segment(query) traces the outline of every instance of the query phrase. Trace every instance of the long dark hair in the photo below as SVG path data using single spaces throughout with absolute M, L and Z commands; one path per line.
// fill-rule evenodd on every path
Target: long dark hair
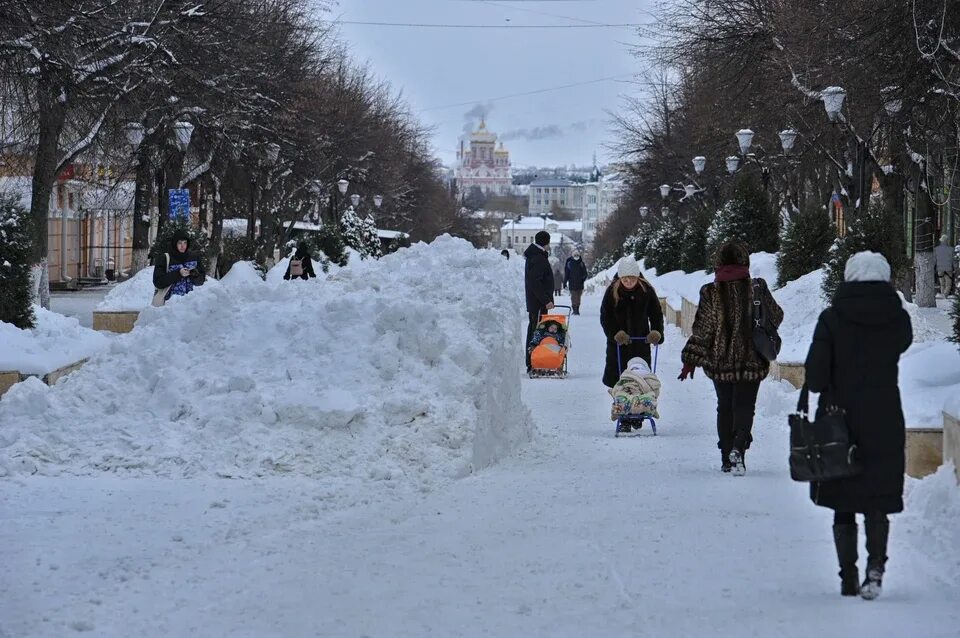
M 751 314 L 752 292 L 752 280 L 748 278 L 716 283 L 721 311 L 721 324 L 729 343 L 732 343 L 732 318 L 737 311 L 733 307 L 738 296 L 741 301 L 739 311 L 741 318 L 741 328 L 745 342 L 749 343 L 752 337 L 752 326 L 748 318 Z M 723 266 L 744 266 L 749 268 L 750 262 L 749 250 L 745 244 L 735 241 L 727 241 L 717 251 L 714 266 L 718 269 Z

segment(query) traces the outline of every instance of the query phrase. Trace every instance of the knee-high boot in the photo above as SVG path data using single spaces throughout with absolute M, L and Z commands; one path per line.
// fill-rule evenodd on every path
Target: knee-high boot
M 885 569 L 887 558 L 886 554 L 889 534 L 889 522 L 885 514 L 867 514 L 865 518 L 866 545 L 868 554 L 866 577 L 860 588 L 860 596 L 867 600 L 873 600 L 880 595 L 882 587 L 882 579 Z
M 840 570 L 839 575 L 841 579 L 841 595 L 846 596 L 856 596 L 859 592 L 859 576 L 857 564 L 858 556 L 858 527 L 856 523 L 845 523 L 841 524 L 834 524 L 833 529 L 834 538 Z

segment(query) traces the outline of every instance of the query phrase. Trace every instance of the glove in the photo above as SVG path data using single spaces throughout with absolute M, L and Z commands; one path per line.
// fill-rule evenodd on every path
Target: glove
M 622 346 L 626 346 L 630 342 L 630 338 L 628 334 L 620 329 L 614 336 L 614 340 L 618 345 Z
M 692 379 L 694 377 L 695 367 L 693 366 L 684 365 L 681 372 L 680 376 L 677 378 L 681 381 L 685 381 L 688 377 Z
M 649 344 L 654 345 L 659 345 L 662 341 L 662 334 L 658 331 L 652 329 L 647 336 L 647 340 Z

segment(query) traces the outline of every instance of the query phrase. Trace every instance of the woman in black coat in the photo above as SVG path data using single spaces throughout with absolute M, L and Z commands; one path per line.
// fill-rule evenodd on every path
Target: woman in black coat
M 177 230 L 171 239 L 166 252 L 159 254 L 154 261 L 153 283 L 156 289 L 153 302 L 153 306 L 161 306 L 173 296 L 181 296 L 190 293 L 194 287 L 202 285 L 205 281 L 205 272 L 201 255 L 190 251 L 190 237 L 185 231 Z
M 299 278 L 305 280 L 316 277 L 309 251 L 305 243 L 299 243 L 294 255 L 290 259 L 283 278 L 287 280 Z M 294 274 L 294 270 L 300 271 Z
M 602 380 L 605 386 L 613 388 L 630 358 L 640 357 L 651 365 L 651 345 L 662 343 L 664 326 L 662 310 L 656 292 L 650 283 L 642 277 L 638 263 L 632 256 L 622 258 L 618 267 L 618 276 L 607 289 L 601 304 L 600 323 L 607 338 L 606 349 L 606 363 Z M 630 341 L 630 337 L 646 337 L 647 342 Z M 618 366 L 618 344 L 620 348 L 620 365 Z
M 811 484 L 811 500 L 835 511 L 833 531 L 840 569 L 842 595 L 860 595 L 867 600 L 879 596 L 885 566 L 889 523 L 886 515 L 902 511 L 905 462 L 905 428 L 898 384 L 898 360 L 912 342 L 912 329 L 909 317 L 890 281 L 890 266 L 881 254 L 861 252 L 848 259 L 845 270 L 845 282 L 840 285 L 830 307 L 820 315 L 806 362 L 806 382 L 811 391 L 821 393 L 818 413 L 833 405 L 845 409 L 852 437 L 857 444 L 857 457 L 864 470 L 853 477 Z M 855 512 L 864 514 L 868 556 L 865 581 L 860 585 L 857 564 L 858 533 Z

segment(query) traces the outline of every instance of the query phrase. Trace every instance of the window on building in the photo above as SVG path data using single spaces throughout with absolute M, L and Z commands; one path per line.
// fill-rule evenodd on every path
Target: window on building
M 560 203 L 561 206 L 566 206 L 566 202 L 565 200 L 561 200 Z
M 561 188 L 560 191 L 561 194 L 565 194 L 565 188 Z
M 71 211 L 75 209 L 74 202 L 74 193 L 70 192 L 69 194 L 68 192 L 68 207 Z
M 57 208 L 62 209 L 65 207 L 65 188 L 62 184 L 57 187 Z

